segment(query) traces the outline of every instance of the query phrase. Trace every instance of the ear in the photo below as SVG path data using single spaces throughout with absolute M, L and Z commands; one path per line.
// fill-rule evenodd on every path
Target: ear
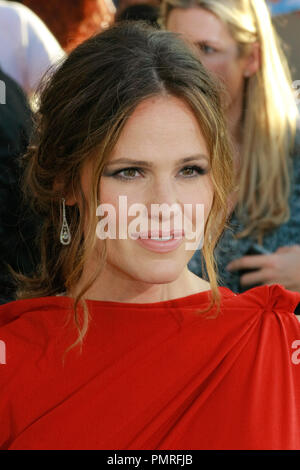
M 53 187 L 54 191 L 61 194 L 62 195 L 60 196 L 65 198 L 65 204 L 69 206 L 72 206 L 76 204 L 77 202 L 75 195 L 67 194 L 64 195 L 64 189 L 63 191 L 64 186 L 59 176 L 57 178 L 54 182 Z
M 260 44 L 259 42 L 255 42 L 251 45 L 251 49 L 246 58 L 244 72 L 244 76 L 246 77 L 250 77 L 256 74 L 257 72 L 261 67 L 261 49 Z

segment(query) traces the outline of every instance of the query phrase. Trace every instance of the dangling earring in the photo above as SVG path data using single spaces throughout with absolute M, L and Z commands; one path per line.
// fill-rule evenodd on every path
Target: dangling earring
M 63 217 L 62 226 L 60 234 L 60 242 L 64 245 L 69 245 L 71 241 L 71 236 L 68 224 L 66 219 L 65 208 L 65 200 L 63 197 L 62 199 Z

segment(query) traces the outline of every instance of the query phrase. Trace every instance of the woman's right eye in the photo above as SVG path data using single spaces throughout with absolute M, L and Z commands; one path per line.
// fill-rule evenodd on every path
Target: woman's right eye
M 115 171 L 112 176 L 125 180 L 129 180 L 134 179 L 137 175 L 138 172 L 140 175 L 140 170 L 137 168 L 133 168 L 127 168 L 120 170 Z
M 207 44 L 199 43 L 198 45 L 201 51 L 202 52 L 206 55 L 210 55 L 216 52 L 216 49 L 211 46 Z

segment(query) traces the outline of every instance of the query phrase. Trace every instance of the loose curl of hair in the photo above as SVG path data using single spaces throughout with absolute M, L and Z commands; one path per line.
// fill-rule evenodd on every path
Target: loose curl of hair
M 98 250 L 99 258 L 99 267 L 90 280 L 74 298 L 72 317 L 78 331 L 78 339 L 71 347 L 81 342 L 87 331 L 89 320 L 89 312 L 83 296 L 101 272 L 106 258 L 106 240 L 99 240 L 96 235 L 97 218 L 96 209 L 101 202 L 99 196 L 101 174 L 128 119 L 141 101 L 154 96 L 177 96 L 190 106 L 198 121 L 209 150 L 212 182 L 214 187 L 213 204 L 205 226 L 203 254 L 211 287 L 211 302 L 206 312 L 216 305 L 219 312 L 220 299 L 213 251 L 226 223 L 228 196 L 232 190 L 232 155 L 222 111 L 218 87 L 189 48 L 173 33 L 161 31 L 139 22 L 125 22 L 114 26 L 78 46 L 44 86 L 37 115 L 35 137 L 24 157 L 24 176 L 23 187 L 32 207 L 42 220 L 41 227 L 37 240 L 41 254 L 41 262 L 35 275 L 30 277 L 19 275 L 18 299 L 48 296 L 71 290 L 78 283 L 87 259 Z M 72 236 L 71 245 L 64 246 L 60 243 L 61 217 L 61 198 L 75 197 L 81 203 L 66 207 L 66 214 Z M 87 201 L 80 184 L 82 171 L 87 162 L 93 165 L 91 191 Z M 89 230 L 84 234 L 84 220 Z

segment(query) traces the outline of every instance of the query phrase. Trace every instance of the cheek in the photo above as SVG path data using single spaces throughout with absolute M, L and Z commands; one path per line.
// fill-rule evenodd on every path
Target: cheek
M 206 69 L 225 85 L 225 89 L 229 95 L 226 101 L 232 101 L 236 86 L 234 82 L 235 78 L 234 70 L 232 70 L 231 66 L 226 58 L 218 56 L 214 57 L 207 57 L 201 61 Z
M 222 55 L 222 56 L 207 58 L 203 62 L 204 66 L 219 79 L 224 84 L 226 89 L 229 94 L 230 101 L 234 101 L 241 93 L 243 88 L 243 84 L 244 80 L 242 71 L 238 61 L 235 59 L 228 55 Z
M 132 229 L 131 223 L 137 219 L 142 220 L 144 225 L 148 219 L 147 214 L 147 207 L 144 203 L 143 194 L 137 193 L 135 184 L 131 182 L 126 183 L 112 178 L 104 177 L 100 184 L 100 197 L 99 197 L 101 205 L 105 204 L 110 206 L 110 213 L 105 212 L 105 219 L 113 228 L 117 238 L 107 239 L 107 245 L 109 249 L 118 244 L 118 250 L 125 251 L 128 247 L 128 240 L 131 244 L 132 241 L 129 234 Z M 130 208 L 133 215 L 129 215 Z M 98 221 L 100 221 L 102 217 L 98 217 Z M 125 235 L 126 240 L 122 239 Z M 137 204 L 141 204 L 141 206 L 136 206 Z
M 118 198 L 120 194 L 119 188 L 116 182 L 110 177 L 104 177 L 100 178 L 100 183 L 99 198 L 101 203 L 104 204 L 111 204 L 115 206 L 118 202 Z
M 206 222 L 212 207 L 214 198 L 214 193 L 213 189 L 212 184 L 209 184 L 207 188 L 207 191 L 205 196 L 204 207 L 204 212 L 205 222 Z
M 118 235 L 118 220 L 119 198 L 120 193 L 116 190 L 115 185 L 112 179 L 103 176 L 100 180 L 99 201 L 97 218 L 98 226 L 98 230 L 97 234 L 99 239 L 99 233 L 103 231 L 107 232 L 109 225 L 109 230 L 112 231 L 112 238 L 109 237 L 106 241 L 108 252 L 109 254 L 110 252 L 111 243 L 115 243 L 114 232 Z M 102 211 L 100 216 L 99 207 L 102 206 Z
M 230 97 L 231 101 L 235 101 L 242 95 L 244 79 L 243 75 L 240 69 L 236 63 L 228 64 L 226 68 L 224 66 L 223 75 L 223 81 L 228 92 Z
M 201 181 L 201 187 L 196 187 L 193 191 L 189 193 L 189 197 L 185 197 L 182 201 L 182 203 L 188 205 L 192 205 L 193 209 L 193 213 L 192 218 L 194 227 L 197 221 L 196 215 L 197 211 L 198 210 L 199 215 L 203 209 L 197 208 L 197 205 L 202 205 L 204 212 L 204 219 L 206 223 L 206 221 L 210 212 L 213 203 L 214 193 L 213 184 L 210 178 L 204 178 L 206 179 Z
M 202 194 L 204 207 L 205 216 L 205 220 L 207 220 L 207 218 L 211 210 L 211 209 L 213 202 L 214 196 L 214 192 L 213 181 L 212 183 L 211 177 L 207 177 L 207 178 L 204 185 Z
M 204 56 L 206 57 L 201 57 L 201 61 L 206 69 L 220 79 L 223 79 L 226 74 L 227 70 L 227 66 L 226 61 L 219 57 L 214 57 Z
M 119 197 L 127 197 L 128 207 L 133 204 L 138 203 L 142 203 L 144 202 L 143 198 L 146 196 L 141 192 L 137 192 L 136 187 L 137 187 L 134 181 L 129 182 L 123 181 L 109 177 L 104 177 L 100 182 L 100 192 L 99 196 L 101 203 L 109 203 L 115 206 L 116 210 L 119 205 Z

